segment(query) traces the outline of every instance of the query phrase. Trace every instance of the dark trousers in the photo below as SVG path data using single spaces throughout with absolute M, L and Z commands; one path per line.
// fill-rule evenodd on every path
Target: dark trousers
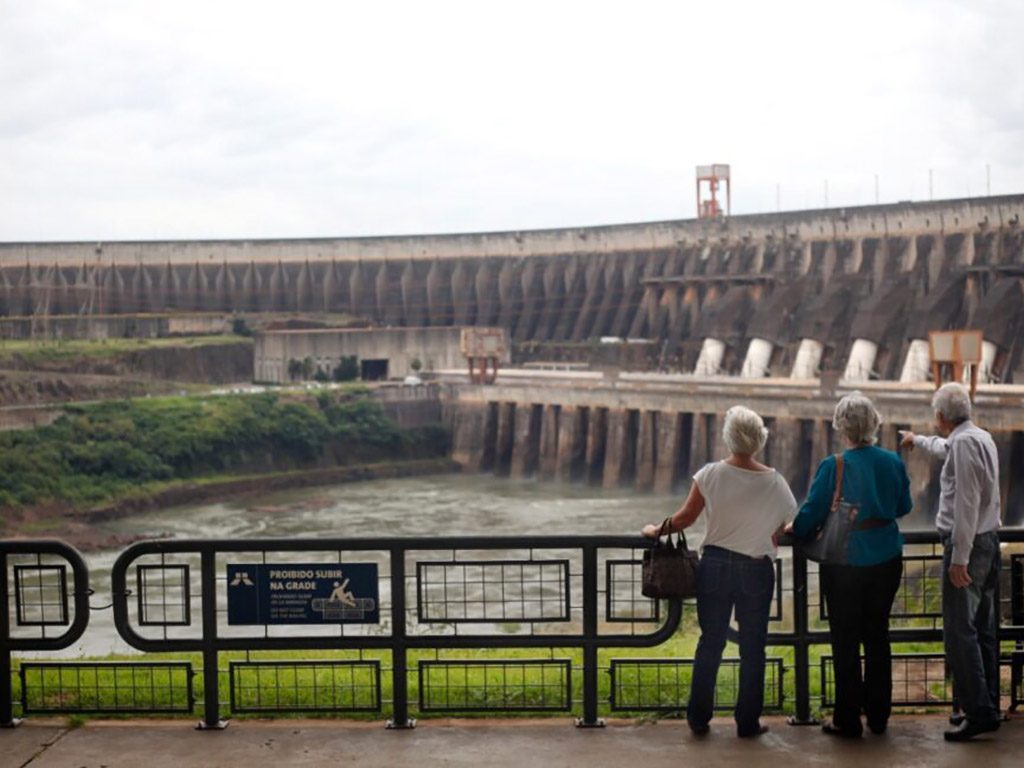
M 775 570 L 770 557 L 753 558 L 714 546 L 705 546 L 698 570 L 697 612 L 701 634 L 696 651 L 687 716 L 690 725 L 701 727 L 707 725 L 713 715 L 715 686 L 731 617 L 734 609 L 739 631 L 740 668 L 738 697 L 735 713 L 738 734 L 752 734 L 758 727 L 763 705 L 767 626 L 775 580 Z
M 955 588 L 949 580 L 948 571 L 951 561 L 952 548 L 947 537 L 943 536 L 943 633 L 947 662 L 952 673 L 957 699 L 968 720 L 983 722 L 997 719 L 999 710 L 999 650 L 997 634 L 998 614 L 998 581 L 1000 557 L 998 535 L 993 531 L 976 535 L 968 564 L 968 573 L 972 580 L 971 584 L 962 588 Z
M 835 685 L 834 725 L 845 731 L 858 734 L 862 732 L 860 714 L 863 709 L 870 726 L 875 729 L 884 728 L 891 713 L 892 687 L 891 654 L 889 635 L 889 620 L 892 604 L 900 583 L 902 572 L 902 556 L 878 564 L 870 566 L 835 565 L 822 564 L 820 570 L 822 590 L 828 610 Z M 861 665 L 861 645 L 864 657 L 863 676 Z

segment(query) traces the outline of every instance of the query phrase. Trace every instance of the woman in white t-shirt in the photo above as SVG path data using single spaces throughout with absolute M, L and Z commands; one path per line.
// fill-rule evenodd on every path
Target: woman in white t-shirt
M 701 635 L 697 648 L 687 712 L 688 725 L 696 736 L 707 735 L 713 711 L 715 684 L 733 609 L 739 626 L 740 680 L 735 716 L 738 737 L 756 737 L 769 730 L 759 720 L 763 707 L 763 697 L 767 627 L 775 581 L 776 535 L 794 515 L 798 506 L 787 484 L 778 472 L 752 459 L 765 445 L 768 433 L 760 416 L 748 408 L 734 405 L 725 415 L 723 438 L 731 454 L 727 459 L 706 465 L 696 473 L 688 497 L 678 511 L 667 520 L 667 531 L 680 531 L 692 525 L 705 509 L 707 513 L 707 527 L 698 574 L 697 612 Z M 645 536 L 657 538 L 661 526 L 651 524 L 642 529 Z

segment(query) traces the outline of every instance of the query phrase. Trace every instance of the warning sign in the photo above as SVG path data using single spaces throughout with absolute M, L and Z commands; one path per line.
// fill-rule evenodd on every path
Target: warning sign
M 373 563 L 315 564 L 231 564 L 227 565 L 228 593 L 228 624 L 233 625 L 375 623 L 380 621 L 377 565 Z

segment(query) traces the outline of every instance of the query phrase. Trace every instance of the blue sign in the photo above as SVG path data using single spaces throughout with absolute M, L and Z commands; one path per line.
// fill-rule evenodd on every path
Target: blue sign
M 379 623 L 378 569 L 375 563 L 311 564 L 227 564 L 228 625 Z

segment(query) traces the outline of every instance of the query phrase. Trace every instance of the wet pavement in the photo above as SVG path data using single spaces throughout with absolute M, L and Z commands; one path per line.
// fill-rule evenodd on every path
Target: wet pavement
M 695 738 L 680 720 L 641 723 L 631 720 L 613 721 L 604 729 L 577 729 L 567 720 L 428 720 L 411 730 L 386 731 L 381 724 L 328 720 L 236 720 L 224 731 L 196 731 L 184 720 L 90 721 L 76 728 L 61 719 L 32 719 L 13 729 L 0 730 L 0 768 L 303 768 L 315 766 L 383 766 L 397 768 L 432 766 L 515 768 L 538 768 L 542 766 L 630 767 L 727 766 L 786 766 L 868 766 L 872 768 L 996 766 L 1020 766 L 1024 752 L 1024 723 L 1020 718 L 1008 720 L 998 732 L 965 744 L 944 743 L 945 718 L 936 715 L 894 717 L 887 734 L 853 741 L 826 736 L 816 727 L 792 727 L 779 718 L 765 718 L 771 730 L 757 740 L 737 740 L 730 719 L 717 718 L 708 737 Z

